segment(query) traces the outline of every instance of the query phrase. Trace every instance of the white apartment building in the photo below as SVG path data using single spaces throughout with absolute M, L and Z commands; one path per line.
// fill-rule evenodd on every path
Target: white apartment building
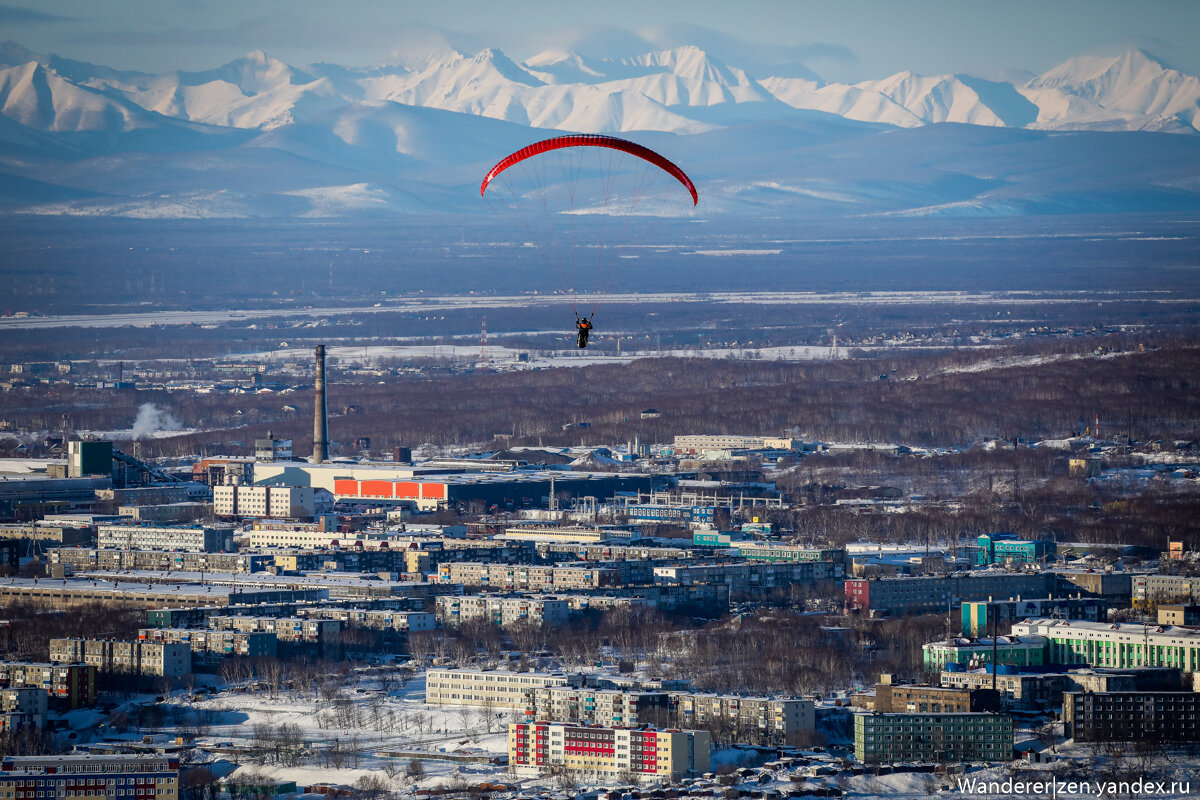
M 99 524 L 97 530 L 97 549 L 157 550 L 173 550 L 195 552 L 234 552 L 233 528 L 226 527 Z
M 475 671 L 452 669 L 429 669 L 426 675 L 426 703 L 432 705 L 450 705 L 524 709 L 527 705 L 527 693 L 534 689 L 550 686 L 582 686 L 584 682 L 583 674 L 539 673 L 533 672 L 517 673 L 494 670 Z
M 292 519 L 313 516 L 317 511 L 316 489 L 312 487 L 297 487 L 233 484 L 213 486 L 214 513 L 220 516 L 253 517 Z
M 516 597 L 468 595 L 464 596 L 440 596 L 436 598 L 436 613 L 438 621 L 445 625 L 457 625 L 472 619 L 486 619 L 498 625 L 505 626 L 523 622 L 543 623 L 554 626 L 564 625 L 568 620 L 570 612 L 569 602 L 564 599 L 523 596 Z

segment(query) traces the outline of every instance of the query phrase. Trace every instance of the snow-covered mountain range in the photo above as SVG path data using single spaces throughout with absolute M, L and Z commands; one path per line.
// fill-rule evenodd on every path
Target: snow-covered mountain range
M 1000 214 L 1144 207 L 1200 208 L 1200 80 L 1167 67 L 1139 50 L 1110 58 L 1080 57 L 1020 82 L 994 82 L 962 74 L 922 76 L 908 72 L 852 85 L 826 83 L 805 70 L 754 76 L 693 45 L 618 59 L 591 59 L 567 50 L 549 50 L 519 63 L 493 48 L 472 55 L 444 50 L 407 64 L 355 70 L 325 63 L 295 68 L 258 51 L 213 70 L 155 75 L 120 70 L 34 53 L 9 42 L 0 49 L 0 208 L 39 213 L 180 216 L 330 215 L 467 208 L 462 190 L 505 151 L 557 131 L 624 133 L 663 147 L 707 182 L 708 209 L 730 211 L 792 206 L 856 213 Z M 1063 140 L 1067 132 L 1092 138 Z

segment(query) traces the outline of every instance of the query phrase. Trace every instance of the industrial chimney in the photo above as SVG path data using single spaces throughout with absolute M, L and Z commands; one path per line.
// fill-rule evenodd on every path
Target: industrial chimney
M 321 464 L 328 455 L 328 449 L 325 383 L 325 345 L 317 345 L 315 349 L 316 363 L 315 384 L 314 421 L 313 463 Z

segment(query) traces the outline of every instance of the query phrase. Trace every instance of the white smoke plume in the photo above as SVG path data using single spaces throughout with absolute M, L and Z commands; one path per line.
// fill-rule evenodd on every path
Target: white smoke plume
M 182 429 L 181 423 L 167 411 L 158 407 L 152 403 L 144 403 L 139 408 L 138 413 L 131 430 L 132 438 L 136 440 L 150 437 L 161 431 L 173 431 Z

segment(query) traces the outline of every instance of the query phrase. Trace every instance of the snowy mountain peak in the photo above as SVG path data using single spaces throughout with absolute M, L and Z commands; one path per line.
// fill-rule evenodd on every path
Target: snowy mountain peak
M 524 67 L 548 84 L 594 83 L 607 77 L 599 66 L 589 63 L 580 55 L 572 51 L 552 49 L 535 55 L 524 62 Z
M 1074 106 L 1082 116 L 1081 123 L 1102 124 L 1116 117 L 1123 117 L 1131 129 L 1164 129 L 1163 119 L 1173 119 L 1193 128 L 1200 128 L 1200 79 L 1167 67 L 1142 50 L 1131 50 L 1112 57 L 1086 56 L 1074 58 L 1030 80 L 1022 89 L 1028 97 L 1043 99 L 1039 105 L 1054 106 L 1049 114 L 1043 114 L 1038 120 L 1052 122 L 1062 116 L 1062 109 Z

